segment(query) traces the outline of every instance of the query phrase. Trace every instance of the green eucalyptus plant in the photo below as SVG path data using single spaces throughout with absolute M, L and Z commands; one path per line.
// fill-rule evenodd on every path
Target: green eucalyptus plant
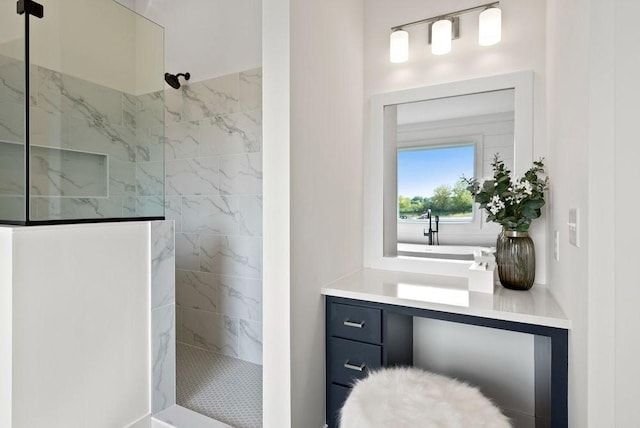
M 541 208 L 545 205 L 544 194 L 548 187 L 548 177 L 544 175 L 544 163 L 542 158 L 538 161 L 534 161 L 533 166 L 520 178 L 511 179 L 511 171 L 506 168 L 503 162 L 496 153 L 492 164 L 494 175 L 492 180 L 485 180 L 482 184 L 475 179 L 461 178 L 467 185 L 467 190 L 473 195 L 475 202 L 480 204 L 480 208 L 485 209 L 488 215 L 486 220 L 498 223 L 506 230 L 524 232 L 528 231 L 532 220 L 541 216 Z

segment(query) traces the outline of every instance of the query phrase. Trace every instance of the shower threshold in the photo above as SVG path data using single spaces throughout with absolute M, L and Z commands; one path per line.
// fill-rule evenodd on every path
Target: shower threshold
M 151 428 L 232 428 L 231 426 L 215 420 L 178 405 L 170 407 L 155 415 L 152 418 Z
M 134 423 L 124 428 L 233 428 L 226 424 L 209 418 L 178 405 L 174 405 L 152 416 L 148 415 Z

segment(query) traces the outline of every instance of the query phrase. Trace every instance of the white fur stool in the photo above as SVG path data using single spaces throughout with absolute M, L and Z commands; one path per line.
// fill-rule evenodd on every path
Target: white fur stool
M 450 428 L 507 428 L 511 426 L 508 420 L 492 402 L 481 394 L 478 389 L 453 379 L 414 368 L 388 368 L 371 373 L 368 377 L 358 381 L 353 388 L 341 411 L 340 428 L 414 428 L 427 427 Z

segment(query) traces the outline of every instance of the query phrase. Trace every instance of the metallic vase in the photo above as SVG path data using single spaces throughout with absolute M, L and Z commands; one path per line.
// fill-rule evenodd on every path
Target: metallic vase
M 503 230 L 498 237 L 496 248 L 496 260 L 498 267 L 499 278 L 502 285 L 507 288 L 521 290 L 527 290 L 531 288 L 534 282 L 535 276 L 535 253 L 534 244 L 528 233 L 508 230 Z

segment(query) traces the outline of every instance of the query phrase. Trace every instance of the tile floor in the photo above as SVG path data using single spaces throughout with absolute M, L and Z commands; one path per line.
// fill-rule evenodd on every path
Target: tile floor
M 177 343 L 177 404 L 184 407 L 237 428 L 256 428 L 262 426 L 262 366 L 200 349 L 181 343 Z

